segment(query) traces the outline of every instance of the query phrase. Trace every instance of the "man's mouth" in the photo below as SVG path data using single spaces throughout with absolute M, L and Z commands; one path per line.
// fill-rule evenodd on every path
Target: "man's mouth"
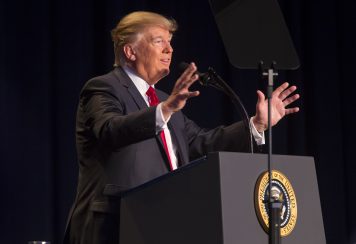
M 171 60 L 172 59 L 161 59 L 161 62 L 167 65 L 169 65 Z

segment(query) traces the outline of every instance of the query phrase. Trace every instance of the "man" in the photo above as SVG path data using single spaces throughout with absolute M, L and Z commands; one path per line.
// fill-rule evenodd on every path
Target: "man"
M 118 221 L 119 199 L 110 197 L 110 193 L 117 193 L 132 188 L 186 164 L 191 160 L 204 155 L 211 151 L 247 151 L 249 147 L 249 133 L 241 122 L 235 123 L 227 127 L 218 127 L 212 130 L 201 129 L 192 121 L 185 117 L 181 111 L 188 99 L 199 95 L 199 91 L 189 91 L 190 86 L 198 79 L 196 65 L 192 62 L 176 82 L 170 95 L 154 89 L 154 85 L 169 73 L 173 49 L 170 43 L 174 32 L 177 27 L 175 22 L 155 13 L 147 12 L 134 12 L 124 17 L 112 31 L 115 53 L 115 69 L 106 75 L 94 78 L 87 82 L 81 93 L 77 116 L 76 134 L 79 165 L 79 180 L 76 200 L 71 211 L 67 234 L 68 242 L 85 244 L 96 243 L 118 243 Z M 276 123 L 287 114 L 297 112 L 298 108 L 284 108 L 297 99 L 299 95 L 289 96 L 296 88 L 285 83 L 274 91 L 272 102 L 272 125 Z M 263 132 L 267 127 L 267 107 L 264 94 L 258 90 L 258 99 L 255 116 L 251 120 L 255 140 L 263 140 Z

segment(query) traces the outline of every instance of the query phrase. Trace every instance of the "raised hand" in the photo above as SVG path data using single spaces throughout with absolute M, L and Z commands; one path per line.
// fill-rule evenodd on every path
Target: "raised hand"
M 167 118 L 174 112 L 181 110 L 185 106 L 187 99 L 198 96 L 200 91 L 189 91 L 190 86 L 198 79 L 198 75 L 193 73 L 197 72 L 197 68 L 195 64 L 191 63 L 177 80 L 171 94 L 166 101 L 162 102 L 162 111 L 165 118 Z
M 271 125 L 274 126 L 286 115 L 298 112 L 299 108 L 298 107 L 286 108 L 289 105 L 295 101 L 300 98 L 299 94 L 290 95 L 298 88 L 295 86 L 291 86 L 286 82 L 273 91 L 272 95 L 271 104 Z M 268 126 L 268 102 L 265 96 L 262 92 L 258 90 L 257 92 L 258 100 L 256 106 L 256 114 L 252 120 L 256 128 L 260 132 L 265 131 Z

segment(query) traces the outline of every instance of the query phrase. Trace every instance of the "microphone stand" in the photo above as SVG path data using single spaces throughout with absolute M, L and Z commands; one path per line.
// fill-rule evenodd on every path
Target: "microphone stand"
M 206 86 L 210 86 L 215 88 L 223 92 L 228 96 L 235 107 L 238 111 L 240 115 L 243 119 L 243 122 L 245 126 L 249 131 L 250 146 L 251 154 L 253 154 L 254 150 L 253 140 L 252 133 L 251 125 L 250 123 L 248 114 L 241 100 L 228 84 L 215 72 L 213 68 L 209 67 L 208 71 L 206 73 L 202 74 L 201 75 L 199 81 L 201 85 Z
M 271 102 L 273 90 L 274 82 L 274 78 L 279 75 L 275 70 L 276 63 L 274 61 L 266 73 L 263 69 L 263 63 L 261 60 L 260 67 L 262 78 L 267 76 L 268 80 L 267 90 L 268 110 L 268 137 L 269 135 L 268 144 L 268 164 L 269 186 L 269 199 L 267 200 L 269 213 L 269 244 L 281 244 L 280 225 L 280 215 L 282 203 L 279 199 L 272 196 L 272 171 L 271 167 L 272 145 L 272 136 L 271 113 Z
M 267 76 L 268 80 L 267 90 L 268 110 L 268 170 L 269 182 L 268 191 L 269 199 L 265 202 L 268 204 L 269 216 L 269 244 L 281 244 L 280 225 L 280 215 L 281 209 L 283 202 L 276 198 L 272 196 L 272 170 L 271 166 L 272 148 L 272 135 L 271 114 L 272 110 L 271 107 L 271 103 L 272 95 L 274 87 L 274 80 L 278 73 L 274 71 L 276 63 L 272 63 L 271 68 L 265 72 L 263 68 L 263 63 L 261 60 L 260 67 L 262 78 Z M 240 99 L 236 94 L 218 74 L 210 67 L 206 73 L 201 74 L 199 81 L 204 86 L 210 86 L 215 88 L 225 93 L 230 99 L 243 118 L 244 125 L 249 129 L 250 139 L 250 143 L 251 153 L 253 153 L 253 141 L 251 127 L 248 114 L 242 103 Z

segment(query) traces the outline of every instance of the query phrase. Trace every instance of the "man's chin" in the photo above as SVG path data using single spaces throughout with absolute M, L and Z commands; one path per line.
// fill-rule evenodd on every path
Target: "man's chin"
M 164 76 L 166 76 L 170 73 L 170 69 L 168 68 L 166 69 L 165 69 L 163 73 L 164 73 Z
M 169 74 L 170 73 L 170 69 L 168 68 L 166 68 L 162 70 L 161 73 L 161 77 L 163 78 Z

